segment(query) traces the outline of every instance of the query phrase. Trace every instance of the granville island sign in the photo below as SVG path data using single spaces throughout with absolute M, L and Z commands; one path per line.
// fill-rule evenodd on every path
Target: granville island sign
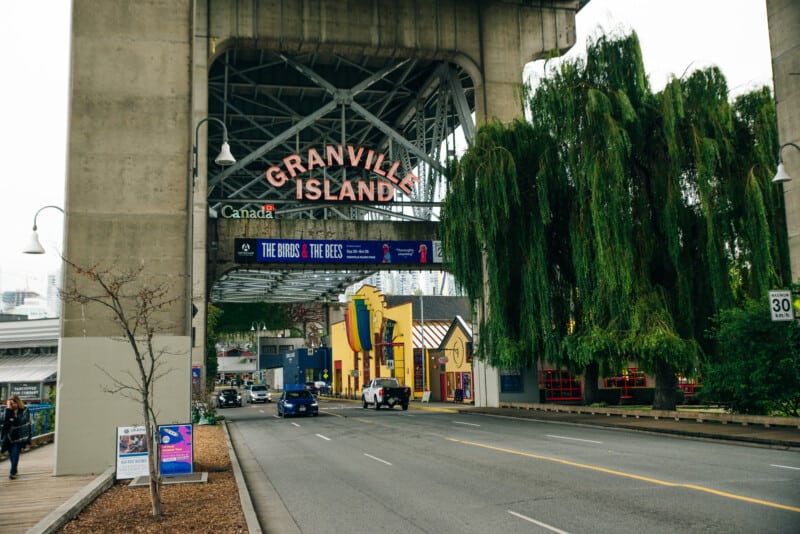
M 414 173 L 409 171 L 401 178 L 396 175 L 400 165 L 399 160 L 386 165 L 385 155 L 363 147 L 356 148 L 351 145 L 326 145 L 323 151 L 324 156 L 314 148 L 309 148 L 305 158 L 298 154 L 292 154 L 284 158 L 281 165 L 273 165 L 266 170 L 266 179 L 273 187 L 282 188 L 291 178 L 295 180 L 295 200 L 341 202 L 388 202 L 393 200 L 395 186 L 406 194 L 411 194 L 412 189 L 420 180 Z M 364 169 L 380 177 L 380 180 L 344 180 L 338 192 L 332 189 L 330 179 L 310 178 L 304 179 L 300 176 L 321 168 L 346 167 Z
M 281 165 L 273 165 L 266 170 L 265 175 L 267 182 L 275 188 L 282 188 L 294 178 L 295 196 L 296 201 L 324 202 L 385 203 L 395 200 L 395 188 L 410 195 L 414 186 L 421 181 L 414 173 L 409 171 L 401 178 L 397 174 L 401 164 L 398 160 L 389 164 L 384 154 L 364 147 L 355 147 L 351 145 L 326 145 L 321 152 L 314 148 L 309 148 L 304 157 L 297 153 L 284 157 Z M 302 177 L 315 170 L 336 167 L 346 167 L 364 169 L 380 178 L 375 180 L 343 180 L 337 192 L 334 184 L 329 178 Z M 228 219 L 275 219 L 275 205 L 265 204 L 260 209 L 237 208 L 225 204 L 219 212 L 222 217 Z

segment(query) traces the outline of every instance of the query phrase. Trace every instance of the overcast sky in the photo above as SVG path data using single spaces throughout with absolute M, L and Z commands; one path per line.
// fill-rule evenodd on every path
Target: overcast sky
M 46 0 L 41 2 L 3 1 L 0 7 L 0 30 L 7 48 L 3 56 L 4 79 L 0 87 L 0 142 L 4 159 L 0 168 L 2 188 L 0 211 L 0 290 L 29 289 L 43 293 L 47 274 L 57 268 L 60 262 L 56 253 L 62 246 L 63 216 L 55 209 L 44 209 L 38 217 L 39 236 L 48 253 L 41 256 L 24 255 L 20 252 L 30 237 L 34 215 L 38 209 L 49 204 L 64 206 L 69 58 L 70 1 L 64 0 Z M 732 94 L 739 94 L 772 82 L 772 77 L 765 0 L 592 0 L 577 16 L 578 44 L 567 55 L 584 54 L 586 39 L 601 32 L 622 34 L 635 29 L 642 45 L 644 62 L 653 90 L 660 91 L 670 74 L 681 76 L 684 72 L 711 65 L 719 66 L 728 81 Z M 527 66 L 526 73 L 533 76 L 540 75 L 543 69 L 539 63 Z

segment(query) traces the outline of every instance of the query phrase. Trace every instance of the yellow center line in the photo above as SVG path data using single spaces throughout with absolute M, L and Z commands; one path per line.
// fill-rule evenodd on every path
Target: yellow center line
M 638 480 L 654 484 L 670 487 L 679 487 L 707 493 L 722 497 L 794 512 L 800 512 L 800 508 L 734 494 L 701 486 L 691 484 L 675 483 L 598 466 L 584 464 L 549 456 L 540 455 L 479 443 L 450 438 L 444 438 L 452 442 L 463 444 L 525 457 L 548 461 L 622 477 Z

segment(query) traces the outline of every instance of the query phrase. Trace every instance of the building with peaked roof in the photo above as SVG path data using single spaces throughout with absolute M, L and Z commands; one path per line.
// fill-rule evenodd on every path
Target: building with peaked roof
M 333 394 L 359 399 L 362 386 L 377 377 L 394 377 L 403 385 L 412 386 L 413 398 L 429 400 L 460 400 L 471 402 L 473 397 L 471 358 L 467 358 L 467 348 L 471 346 L 471 328 L 463 317 L 470 317 L 470 307 L 468 299 L 460 297 L 420 296 L 386 296 L 375 287 L 364 285 L 354 294 L 348 304 L 350 311 L 345 320 L 331 324 L 332 356 L 333 373 L 331 383 Z

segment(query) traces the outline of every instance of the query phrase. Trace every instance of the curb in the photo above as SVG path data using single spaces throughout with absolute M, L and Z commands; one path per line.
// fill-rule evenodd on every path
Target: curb
M 246 485 L 242 471 L 229 433 L 227 421 L 223 421 L 223 426 L 226 438 L 226 442 L 233 471 L 237 486 L 243 512 L 247 525 L 249 534 L 261 534 L 262 530 L 257 518 L 252 502 L 249 491 Z
M 57 532 L 60 529 L 68 522 L 77 517 L 84 508 L 98 498 L 99 496 L 113 485 L 116 470 L 114 466 L 111 466 L 102 474 L 96 478 L 68 500 L 28 530 L 26 534 L 49 534 Z

